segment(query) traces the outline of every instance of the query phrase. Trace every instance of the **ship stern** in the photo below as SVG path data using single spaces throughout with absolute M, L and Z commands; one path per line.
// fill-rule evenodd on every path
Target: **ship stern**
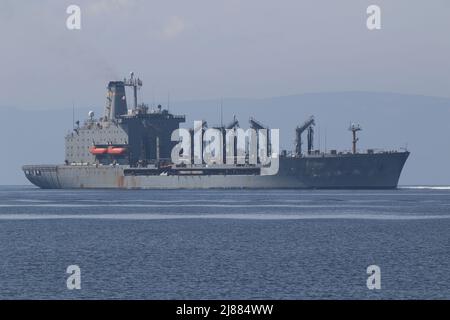
M 57 165 L 23 165 L 22 169 L 27 179 L 33 184 L 40 188 L 45 189 L 60 189 L 61 187 L 58 178 L 58 169 Z

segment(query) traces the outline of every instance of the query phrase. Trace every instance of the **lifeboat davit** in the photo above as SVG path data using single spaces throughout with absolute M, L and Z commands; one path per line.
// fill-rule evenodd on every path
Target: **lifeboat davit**
M 90 153 L 96 155 L 103 154 L 107 153 L 108 149 L 106 148 L 92 146 L 92 147 L 89 148 Z
M 107 152 L 109 154 L 116 155 L 120 155 L 126 152 L 126 148 L 124 147 L 108 147 Z

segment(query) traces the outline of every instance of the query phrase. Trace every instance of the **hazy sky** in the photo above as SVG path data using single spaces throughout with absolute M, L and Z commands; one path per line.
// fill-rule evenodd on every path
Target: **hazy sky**
M 450 97 L 450 0 L 417 1 L 405 0 L 348 0 L 336 1 L 313 0 L 309 1 L 291 0 L 276 1 L 254 0 L 199 0 L 167 1 L 111 0 L 34 1 L 0 0 L 0 69 L 2 73 L 0 80 L 0 107 L 46 108 L 66 108 L 73 103 L 82 106 L 103 107 L 107 80 L 125 77 L 132 69 L 144 80 L 143 97 L 150 103 L 153 99 L 165 101 L 169 90 L 173 100 L 182 100 L 225 97 L 265 97 L 314 92 L 356 90 L 398 92 Z M 382 10 L 382 30 L 369 31 L 366 26 L 366 8 L 371 4 L 378 4 Z M 81 30 L 70 31 L 66 27 L 66 7 L 74 3 L 81 7 Z

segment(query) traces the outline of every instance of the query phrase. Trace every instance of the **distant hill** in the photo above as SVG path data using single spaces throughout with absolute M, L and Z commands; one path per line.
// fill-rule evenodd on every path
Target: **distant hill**
M 248 118 L 252 116 L 271 127 L 280 129 L 281 144 L 283 149 L 293 149 L 295 126 L 301 123 L 311 115 L 316 117 L 316 146 L 322 149 L 351 149 L 351 136 L 347 129 L 351 122 L 360 123 L 363 129 L 358 146 L 362 149 L 374 148 L 398 149 L 406 146 L 412 152 L 399 183 L 406 185 L 414 184 L 419 185 L 450 185 L 450 99 L 444 98 L 388 93 L 358 92 L 333 92 L 331 93 L 316 93 L 259 99 L 223 99 L 223 123 L 230 121 L 235 113 L 243 128 L 248 128 Z M 72 109 L 50 110 L 39 110 L 2 107 L 3 119 L 0 129 L 3 149 L 0 158 L 0 184 L 23 184 L 28 183 L 20 170 L 22 164 L 43 163 L 62 163 L 64 159 L 64 134 L 72 128 Z M 203 100 L 199 101 L 171 101 L 170 112 L 188 115 L 186 126 L 192 127 L 194 120 L 206 119 L 210 125 L 220 124 L 220 100 Z M 78 119 L 85 119 L 90 108 L 79 108 L 75 111 Z M 98 115 L 103 113 L 102 105 L 93 110 Z

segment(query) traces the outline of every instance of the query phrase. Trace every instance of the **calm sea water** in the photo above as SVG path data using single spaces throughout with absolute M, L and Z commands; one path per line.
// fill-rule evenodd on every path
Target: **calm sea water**
M 410 188 L 388 191 L 347 191 L 243 190 L 173 191 L 41 190 L 30 187 L 0 187 L 0 299 L 65 299 L 78 298 L 111 299 L 117 298 L 136 299 L 363 299 L 398 298 L 450 299 L 450 188 Z M 66 286 L 66 267 L 75 264 L 81 268 L 81 290 L 68 290 Z M 368 290 L 366 268 L 374 264 L 381 268 L 381 290 Z

